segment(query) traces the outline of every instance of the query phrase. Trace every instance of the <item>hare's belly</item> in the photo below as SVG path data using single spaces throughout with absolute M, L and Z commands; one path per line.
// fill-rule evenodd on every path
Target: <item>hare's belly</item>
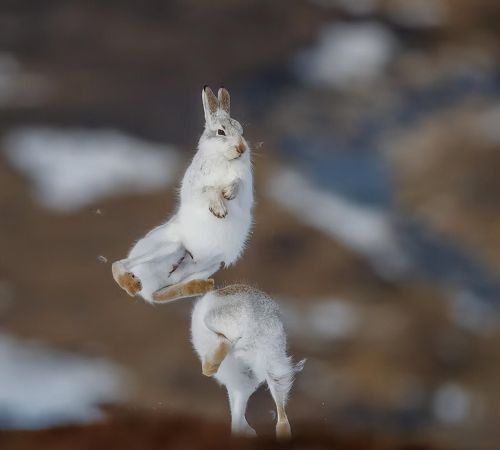
M 224 218 L 217 218 L 211 213 L 206 206 L 202 208 L 195 205 L 184 205 L 179 211 L 179 230 L 183 244 L 193 255 L 194 259 L 209 259 L 217 256 L 221 256 L 226 265 L 232 264 L 239 256 L 242 251 L 250 229 L 251 223 L 251 217 L 249 212 L 247 215 L 237 214 L 231 215 L 231 208 L 229 208 L 228 215 Z

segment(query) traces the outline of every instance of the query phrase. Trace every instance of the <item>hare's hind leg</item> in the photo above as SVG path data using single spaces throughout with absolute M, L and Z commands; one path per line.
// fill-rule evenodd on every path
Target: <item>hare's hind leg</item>
M 168 274 L 164 287 L 166 287 L 182 283 L 186 283 L 193 280 L 198 280 L 207 279 L 216 272 L 223 266 L 222 261 L 222 257 L 216 257 L 205 260 L 195 260 L 191 257 L 185 257 L 180 263 L 176 270 Z
M 153 293 L 153 301 L 159 303 L 163 303 L 185 298 L 204 294 L 212 290 L 214 286 L 214 281 L 211 277 L 210 279 L 196 279 L 183 283 L 177 284 L 163 288 Z
M 168 271 L 172 272 L 177 263 L 186 255 L 187 250 L 177 243 L 171 243 L 167 244 L 163 243 L 154 250 L 148 253 L 127 258 L 113 263 L 112 268 L 113 277 L 119 286 L 126 291 L 129 295 L 134 296 L 141 291 L 145 285 L 153 291 L 163 285 L 162 278 L 167 279 L 167 275 L 162 277 L 160 274 L 155 274 L 156 268 L 164 266 L 168 267 Z M 157 287 L 150 286 L 151 284 Z
M 232 344 L 225 336 L 221 334 L 217 334 L 217 338 L 215 346 L 203 357 L 202 364 L 202 371 L 203 375 L 211 377 L 218 371 L 220 365 L 231 349 Z
M 285 410 L 285 403 L 277 404 L 278 420 L 276 424 L 276 438 L 281 441 L 282 440 L 289 440 L 291 437 L 291 429 Z
M 250 368 L 238 358 L 230 355 L 224 362 L 217 375 L 218 380 L 222 382 L 226 387 L 230 406 L 231 418 L 231 432 L 234 434 L 249 436 L 256 436 L 255 430 L 249 425 L 246 419 L 246 414 L 247 404 L 250 397 L 261 384 Z
M 291 388 L 293 377 L 293 370 L 287 360 L 286 363 L 280 364 L 276 362 L 272 365 L 278 365 L 268 372 L 266 379 L 270 391 L 276 405 L 277 413 L 276 434 L 277 440 L 286 440 L 291 438 L 291 428 L 286 413 L 285 408 L 289 392 Z
M 232 384 L 230 385 L 226 385 L 230 405 L 231 417 L 231 432 L 234 434 L 238 434 L 250 436 L 256 436 L 256 432 L 248 423 L 246 419 L 246 411 L 249 398 L 256 388 L 239 384 L 235 386 Z

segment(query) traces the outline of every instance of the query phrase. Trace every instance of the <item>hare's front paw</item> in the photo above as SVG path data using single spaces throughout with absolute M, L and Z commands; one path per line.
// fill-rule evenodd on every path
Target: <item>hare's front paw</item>
M 216 217 L 218 218 L 222 218 L 226 217 L 227 213 L 227 209 L 224 204 L 223 200 L 219 198 L 220 199 L 214 200 L 212 200 L 209 204 L 209 209 L 212 214 Z
M 238 183 L 233 183 L 229 185 L 222 189 L 222 193 L 223 197 L 227 200 L 232 200 L 237 197 L 238 191 Z

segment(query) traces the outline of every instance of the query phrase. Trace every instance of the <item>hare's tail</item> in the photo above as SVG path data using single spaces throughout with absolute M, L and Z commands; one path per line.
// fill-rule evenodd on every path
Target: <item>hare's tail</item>
M 306 358 L 305 358 L 300 361 L 294 364 L 293 367 L 293 371 L 295 374 L 300 372 L 302 371 L 307 360 Z

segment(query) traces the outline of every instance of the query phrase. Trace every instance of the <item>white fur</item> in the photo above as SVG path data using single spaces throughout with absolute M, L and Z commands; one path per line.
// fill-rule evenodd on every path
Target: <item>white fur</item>
M 287 427 L 289 432 L 289 425 L 284 410 L 295 372 L 302 369 L 303 361 L 294 366 L 286 352 L 286 337 L 276 303 L 263 293 L 250 287 L 241 285 L 232 287 L 231 295 L 223 294 L 224 290 L 209 292 L 195 303 L 192 315 L 191 329 L 193 346 L 203 363 L 216 348 L 222 336 L 230 342 L 232 348 L 220 365 L 214 377 L 226 387 L 230 403 L 232 432 L 253 435 L 254 431 L 246 421 L 245 414 L 248 399 L 261 383 L 266 382 L 276 404 L 278 412 L 278 420 L 277 427 Z
M 198 150 L 186 171 L 181 184 L 179 210 L 165 223 L 152 230 L 135 244 L 126 259 L 116 262 L 113 267 L 120 272 L 131 272 L 141 281 L 142 287 L 140 294 L 146 301 L 153 302 L 152 294 L 163 287 L 197 278 L 207 278 L 218 270 L 223 262 L 226 267 L 235 263 L 242 253 L 252 225 L 253 182 L 249 147 L 242 135 L 243 130 L 240 124 L 229 116 L 229 110 L 219 107 L 210 110 L 208 96 L 213 94 L 209 88 L 202 91 L 202 98 L 206 120 L 205 129 L 199 141 Z M 223 190 L 234 186 L 235 198 L 229 200 L 222 197 Z M 213 206 L 227 210 L 227 216 L 220 218 L 209 209 Z M 184 256 L 183 262 L 172 274 L 168 274 L 174 266 Z M 216 134 L 218 129 L 223 129 L 227 135 L 221 137 Z M 237 148 L 246 150 L 241 155 Z M 186 249 L 192 257 L 186 254 Z
M 197 259 L 204 259 L 217 257 L 227 265 L 233 264 L 241 254 L 252 223 L 253 190 L 250 157 L 247 150 L 239 159 L 228 160 L 219 150 L 220 143 L 211 141 L 205 141 L 201 139 L 198 150 L 186 172 L 182 182 L 179 209 L 177 216 L 181 241 Z M 235 199 L 226 201 L 227 217 L 220 219 L 214 216 L 207 207 L 207 195 L 202 191 L 208 187 L 215 187 L 217 193 L 224 187 L 234 183 L 239 184 L 238 193 Z

